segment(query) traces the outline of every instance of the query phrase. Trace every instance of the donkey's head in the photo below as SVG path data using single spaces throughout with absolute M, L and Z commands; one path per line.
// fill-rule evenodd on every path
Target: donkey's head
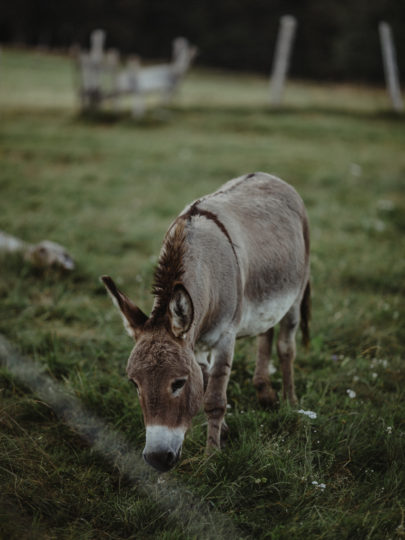
M 157 320 L 150 319 L 122 293 L 117 288 L 111 278 L 103 275 L 102 280 L 115 304 L 120 311 L 127 331 L 137 341 L 128 359 L 127 370 L 128 378 L 136 387 L 143 413 L 146 430 L 146 442 L 143 455 L 146 462 L 161 472 L 171 469 L 179 459 L 184 436 L 191 423 L 193 417 L 201 407 L 203 398 L 203 376 L 200 368 L 195 360 L 189 336 L 189 331 L 193 321 L 193 306 L 191 298 L 181 283 L 174 287 L 165 315 Z

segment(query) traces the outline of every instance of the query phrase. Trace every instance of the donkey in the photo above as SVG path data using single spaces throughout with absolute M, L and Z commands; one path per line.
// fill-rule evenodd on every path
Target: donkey
M 258 354 L 253 380 L 260 404 L 273 407 L 277 402 L 277 395 L 270 383 L 269 366 L 274 326 L 280 322 L 277 344 L 283 379 L 283 397 L 293 404 L 297 403 L 294 384 L 293 363 L 296 351 L 295 336 L 300 320 L 304 344 L 309 344 L 310 293 L 309 246 L 309 226 L 303 202 L 295 190 L 282 180 L 263 172 L 241 176 L 226 183 L 217 191 L 188 205 L 173 222 L 166 233 L 154 277 L 153 291 L 154 303 L 149 317 L 118 289 L 108 275 L 101 278 L 113 301 L 120 311 L 127 331 L 136 341 L 127 364 L 127 376 L 137 389 L 146 427 L 146 442 L 143 455 L 146 462 L 162 473 L 171 469 L 179 459 L 185 434 L 194 416 L 203 404 L 208 421 L 206 450 L 219 449 L 227 431 L 225 421 L 227 384 L 230 376 L 236 337 L 258 336 Z

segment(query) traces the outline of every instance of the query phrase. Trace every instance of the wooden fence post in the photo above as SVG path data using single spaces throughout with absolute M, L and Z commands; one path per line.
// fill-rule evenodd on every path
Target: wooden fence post
M 105 31 L 100 29 L 92 31 L 90 38 L 90 55 L 93 62 L 99 63 L 102 61 L 104 53 Z
M 101 99 L 102 93 L 102 79 L 104 55 L 105 30 L 97 29 L 92 32 L 90 36 L 90 49 L 89 53 L 84 55 L 81 62 L 85 72 L 86 85 L 88 93 L 89 103 L 90 108 L 97 108 Z
M 280 106 L 286 77 L 288 71 L 290 58 L 296 27 L 296 18 L 290 15 L 281 16 L 275 51 L 270 82 L 270 101 L 273 106 Z
M 109 73 L 109 79 L 111 96 L 111 100 L 112 106 L 114 110 L 118 110 L 118 96 L 119 98 L 118 80 L 120 57 L 119 51 L 116 49 L 109 49 L 106 54 L 106 59 L 105 63 Z
M 402 112 L 404 109 L 403 101 L 401 95 L 399 79 L 398 66 L 397 67 L 395 48 L 390 25 L 382 20 L 379 25 L 379 30 L 382 50 L 383 64 L 387 88 L 394 108 L 398 112 Z

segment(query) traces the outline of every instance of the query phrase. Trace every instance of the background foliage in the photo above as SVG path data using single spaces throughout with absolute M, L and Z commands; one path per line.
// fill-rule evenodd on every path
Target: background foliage
M 199 62 L 205 65 L 269 73 L 271 64 L 280 15 L 293 14 L 298 18 L 298 29 L 292 62 L 292 75 L 303 78 L 383 81 L 383 76 L 377 24 L 383 19 L 392 24 L 400 70 L 405 73 L 405 3 L 397 0 L 178 0 L 171 2 L 164 0 L 62 0 L 57 2 L 50 0 L 6 0 L 2 5 L 0 20 L 0 42 L 16 42 L 53 47 L 69 46 L 75 41 L 87 46 L 90 31 L 99 26 L 107 31 L 109 46 L 117 47 L 125 53 L 138 53 L 144 58 L 169 57 L 171 40 L 178 35 L 184 35 L 200 48 Z

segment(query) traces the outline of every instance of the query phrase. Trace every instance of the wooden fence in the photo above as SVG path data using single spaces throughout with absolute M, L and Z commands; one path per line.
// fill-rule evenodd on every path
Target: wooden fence
M 117 108 L 119 99 L 124 96 L 133 96 L 133 114 L 138 117 L 145 113 L 145 97 L 149 94 L 156 93 L 160 98 L 161 102 L 166 104 L 170 101 L 197 53 L 196 47 L 190 45 L 186 38 L 179 37 L 174 40 L 172 46 L 172 60 L 168 63 L 142 67 L 139 57 L 131 56 L 124 65 L 120 64 L 120 53 L 116 49 L 104 50 L 105 32 L 101 30 L 96 30 L 92 32 L 90 40 L 91 44 L 89 51 L 82 51 L 78 48 L 74 48 L 77 72 L 77 89 L 82 111 L 96 111 L 106 102 L 110 102 L 114 108 Z

